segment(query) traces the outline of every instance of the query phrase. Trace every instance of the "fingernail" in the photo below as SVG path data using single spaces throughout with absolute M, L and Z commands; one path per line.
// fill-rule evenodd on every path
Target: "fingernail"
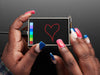
M 45 43 L 41 41 L 40 42 L 40 43 L 36 45 L 35 50 L 38 54 L 45 46 Z
M 30 14 L 28 13 L 32 14 L 35 14 L 35 10 L 30 10 L 32 11 L 28 11 L 24 14 Z
M 62 48 L 66 46 L 62 40 L 63 39 L 58 39 L 56 42 L 59 47 Z
M 41 51 L 45 46 L 45 43 L 41 41 L 39 44 L 39 47 Z
M 88 37 L 88 35 L 84 35 L 84 39 Z
M 71 28 L 71 38 L 75 41 L 77 37 L 77 35 L 74 28 Z
M 53 63 L 56 64 L 56 61 L 53 54 L 50 52 L 50 56 L 52 60 Z
M 84 38 L 86 43 L 90 43 L 90 38 L 89 40 L 88 35 L 84 35 Z
M 75 29 L 73 28 L 69 29 L 75 32 Z
M 78 28 L 74 28 L 78 38 L 82 38 L 82 34 Z
M 35 14 L 35 12 L 36 11 L 32 10 L 27 12 L 22 16 L 24 17 L 29 16 L 29 17 L 33 14 Z

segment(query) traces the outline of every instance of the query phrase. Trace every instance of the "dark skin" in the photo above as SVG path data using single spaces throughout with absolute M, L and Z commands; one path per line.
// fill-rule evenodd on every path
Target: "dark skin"
M 21 31 L 19 30 L 23 24 L 23 23 L 27 21 L 27 19 L 32 15 L 31 13 L 27 15 L 25 14 L 24 14 L 18 17 L 11 26 L 9 32 L 9 40 L 7 44 L 6 45 L 1 58 L 4 63 L 10 70 L 14 75 L 23 75 L 21 74 L 25 75 L 29 75 L 31 71 L 31 68 L 35 61 L 38 54 L 37 53 L 36 54 L 34 50 L 36 46 L 36 44 L 34 45 L 29 49 L 27 47 L 25 41 L 22 37 L 21 35 Z M 25 54 L 22 53 L 25 52 Z
M 56 66 L 58 74 L 59 75 L 100 75 L 100 65 L 99 60 L 95 57 L 95 53 L 93 48 L 92 47 L 91 43 L 87 44 L 84 40 L 84 39 L 77 38 L 75 42 L 71 37 L 71 45 L 72 43 L 73 50 L 77 57 L 79 61 L 78 60 L 78 64 L 76 61 L 74 57 L 70 51 L 66 46 L 64 51 L 63 49 L 62 51 L 62 49 L 58 47 L 60 52 L 62 56 L 62 58 L 58 56 L 55 55 L 55 58 L 57 62 Z
M 4 63 L 8 68 L 14 75 L 29 75 L 31 71 L 32 66 L 33 66 L 36 59 L 38 55 L 39 54 L 34 52 L 36 51 L 34 51 L 36 46 L 38 45 L 36 44 L 34 45 L 29 49 L 27 46 L 25 39 L 23 39 L 21 35 L 21 31 L 19 29 L 22 27 L 23 23 L 27 21 L 27 19 L 33 14 L 29 13 L 31 14 L 24 14 L 17 18 L 11 26 L 9 32 L 9 39 L 7 44 L 6 45 L 1 58 Z M 73 52 L 74 51 L 76 55 L 79 60 L 79 64 L 78 65 L 74 57 L 71 53 L 67 47 L 65 47 L 65 50 L 62 50 L 60 47 L 59 50 L 62 56 L 62 58 L 58 56 L 55 55 L 55 58 L 57 62 L 56 66 L 58 75 L 100 75 L 99 72 L 100 71 L 99 68 L 100 66 L 99 61 L 95 56 L 94 50 L 91 45 L 92 44 L 88 44 L 83 40 L 85 39 L 78 39 L 78 37 L 76 41 L 73 41 L 71 38 L 71 43 L 73 48 Z

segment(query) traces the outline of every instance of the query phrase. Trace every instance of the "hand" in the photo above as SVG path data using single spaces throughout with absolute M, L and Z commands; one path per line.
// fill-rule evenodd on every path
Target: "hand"
M 19 30 L 22 26 L 24 22 L 26 22 L 29 17 L 36 12 L 33 10 L 31 11 L 29 11 L 17 18 L 11 26 L 9 32 L 9 39 L 7 44 L 6 45 L 1 58 L 4 63 L 9 70 L 15 75 L 29 75 L 31 71 L 31 68 L 35 61 L 37 56 L 38 55 L 40 51 L 40 46 L 41 48 L 41 49 L 46 45 L 42 42 L 39 43 L 34 45 L 28 50 L 27 50 L 25 54 L 22 53 L 25 52 L 25 48 L 27 49 L 29 48 L 26 48 L 25 44 L 26 44 L 25 40 L 21 37 L 21 31 Z M 42 48 L 41 46 L 42 44 Z
M 55 55 L 52 61 L 56 64 L 57 71 L 58 75 L 100 75 L 100 65 L 99 61 L 95 56 L 94 49 L 93 49 L 89 39 L 87 35 L 84 36 L 85 39 L 82 39 L 82 37 L 81 33 L 78 28 L 73 29 L 72 27 L 71 31 L 71 35 L 70 40 L 71 38 L 71 44 L 73 48 L 74 53 L 75 53 L 78 59 L 78 62 L 77 62 L 72 54 L 69 49 L 65 46 L 64 42 L 60 39 L 57 40 L 58 47 L 61 54 L 62 58 L 58 56 Z

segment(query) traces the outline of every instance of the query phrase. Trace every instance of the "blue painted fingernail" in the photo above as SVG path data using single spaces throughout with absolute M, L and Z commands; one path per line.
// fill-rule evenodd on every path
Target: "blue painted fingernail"
M 84 38 L 87 38 L 88 36 L 89 35 L 84 35 Z
M 39 46 L 40 50 L 44 49 L 42 48 L 45 47 L 45 43 L 41 41 L 40 41 Z
M 50 56 L 52 60 L 55 60 L 54 56 L 50 51 Z
M 89 39 L 88 35 L 84 35 L 84 39 L 86 43 L 90 43 L 90 39 Z
M 69 29 L 72 30 L 75 32 L 76 32 L 74 28 Z

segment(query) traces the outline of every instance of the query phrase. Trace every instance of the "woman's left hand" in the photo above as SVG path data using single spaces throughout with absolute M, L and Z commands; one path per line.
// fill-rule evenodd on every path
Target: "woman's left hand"
M 45 45 L 43 42 L 38 43 L 34 45 L 29 49 L 27 47 L 27 50 L 25 50 L 26 46 L 25 44 L 26 44 L 25 40 L 22 38 L 20 28 L 22 27 L 23 23 L 27 21 L 30 16 L 36 12 L 33 10 L 31 11 L 29 11 L 17 18 L 11 26 L 9 32 L 9 39 L 7 44 L 6 45 L 1 58 L 4 63 L 9 70 L 15 75 L 29 75 L 31 71 L 31 67 L 32 67 L 37 57 L 40 52 L 40 51 Z M 41 49 L 39 48 L 41 47 Z M 41 46 L 42 45 L 42 48 Z

